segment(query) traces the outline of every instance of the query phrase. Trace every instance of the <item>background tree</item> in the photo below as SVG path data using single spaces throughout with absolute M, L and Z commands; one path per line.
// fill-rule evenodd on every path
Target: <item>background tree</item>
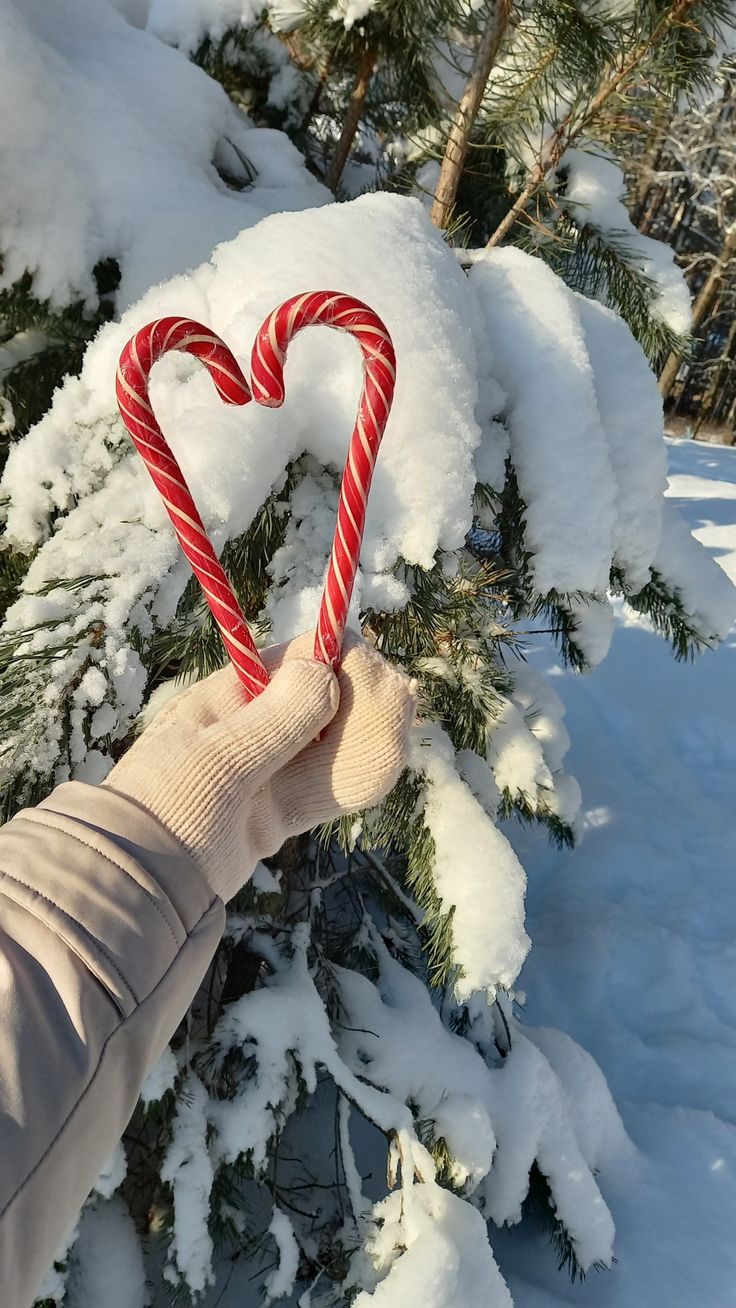
M 660 378 L 660 387 L 672 411 L 695 416 L 695 430 L 711 422 L 727 423 L 732 416 L 736 382 L 733 370 L 734 262 L 736 235 L 734 228 L 734 164 L 736 160 L 734 130 L 733 67 L 729 59 L 724 64 L 710 94 L 681 112 L 672 112 L 661 130 L 655 159 L 641 172 L 646 183 L 642 188 L 639 211 L 641 227 L 672 246 L 693 294 L 692 339 L 687 349 L 674 350 L 666 362 Z
M 459 11 L 458 0 L 383 0 L 377 4 L 354 6 L 347 2 L 335 4 L 330 0 L 309 0 L 301 13 L 285 18 L 277 11 L 271 13 L 271 26 L 282 31 L 288 26 L 290 46 L 297 60 L 330 73 L 318 81 L 310 108 L 312 131 L 312 156 L 322 169 L 325 183 L 334 193 L 342 181 L 344 171 L 361 129 L 368 140 L 359 144 L 358 159 L 368 146 L 368 159 L 379 153 L 382 138 L 409 133 L 415 123 L 436 110 L 431 68 L 435 43 Z
M 569 283 L 589 295 L 604 296 L 626 320 L 655 363 L 666 358 L 688 327 L 685 300 L 667 304 L 659 289 L 673 279 L 659 251 L 640 239 L 622 203 L 626 185 L 614 168 L 596 167 L 596 158 L 626 161 L 636 149 L 636 138 L 649 139 L 652 121 L 678 96 L 691 96 L 710 82 L 722 26 L 732 12 L 729 4 L 676 2 L 618 7 L 536 3 L 523 12 L 512 9 L 475 120 L 472 175 L 460 183 L 457 209 L 463 241 L 495 247 L 511 237 L 547 260 Z M 496 162 L 476 188 L 472 181 L 483 147 Z

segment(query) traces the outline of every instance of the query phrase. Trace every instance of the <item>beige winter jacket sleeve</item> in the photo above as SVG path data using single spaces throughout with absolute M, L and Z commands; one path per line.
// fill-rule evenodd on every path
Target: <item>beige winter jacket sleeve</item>
M 23 811 L 0 831 L 0 1299 L 1 1308 L 29 1308 L 63 1238 L 132 1113 L 143 1080 L 175 1030 L 203 978 L 221 937 L 225 910 L 180 844 L 157 820 L 132 800 L 107 789 L 71 782 L 61 786 L 37 808 Z
M 143 1080 L 176 1029 L 206 973 L 224 927 L 224 904 L 248 878 L 258 858 L 275 853 L 285 839 L 341 814 L 368 808 L 388 791 L 404 765 L 415 702 L 412 685 L 358 637 L 347 636 L 339 674 L 305 656 L 312 637 L 263 652 L 273 680 L 262 694 L 248 705 L 233 671 L 224 668 L 169 702 L 99 788 L 69 781 L 36 808 L 25 810 L 0 830 L 0 1308 L 29 1308 L 58 1248 L 130 1118 Z

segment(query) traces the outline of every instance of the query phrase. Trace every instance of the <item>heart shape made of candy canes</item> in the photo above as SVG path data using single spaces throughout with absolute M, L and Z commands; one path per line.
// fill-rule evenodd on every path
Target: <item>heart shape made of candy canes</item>
M 276 408 L 285 401 L 284 368 L 289 341 L 308 325 L 326 325 L 355 336 L 363 355 L 363 386 L 340 488 L 336 526 L 315 636 L 314 658 L 337 668 L 360 552 L 368 498 L 376 458 L 391 407 L 397 367 L 392 342 L 385 325 L 369 306 L 343 293 L 321 291 L 296 295 L 275 309 L 259 329 L 251 356 L 251 390 L 229 347 L 207 327 L 191 319 L 168 317 L 151 322 L 132 337 L 120 356 L 116 379 L 116 395 L 121 416 L 162 498 L 183 551 L 199 581 L 230 658 L 249 699 L 261 693 L 270 679 L 233 591 L 208 536 L 182 472 L 158 424 L 148 396 L 149 374 L 155 362 L 171 349 L 190 353 L 205 365 L 223 402 L 243 406 L 253 398 L 260 404 Z

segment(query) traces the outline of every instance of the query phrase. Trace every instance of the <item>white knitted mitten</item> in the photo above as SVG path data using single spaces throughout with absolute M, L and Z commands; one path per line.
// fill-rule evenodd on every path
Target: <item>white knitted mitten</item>
M 311 658 L 313 635 L 261 652 L 273 679 L 261 695 L 247 704 L 233 668 L 226 667 L 171 699 L 102 783 L 138 802 L 165 824 L 187 850 L 215 892 L 227 902 L 249 878 L 259 858 L 275 853 L 286 839 L 337 816 L 372 806 L 385 796 L 406 764 L 408 733 L 417 708 L 411 683 L 359 637 L 347 632 L 339 675 Z

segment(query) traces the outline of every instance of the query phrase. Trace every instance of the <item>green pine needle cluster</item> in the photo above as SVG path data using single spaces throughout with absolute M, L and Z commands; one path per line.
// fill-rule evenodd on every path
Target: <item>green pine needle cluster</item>
M 606 303 L 625 321 L 641 345 L 655 369 L 663 363 L 671 351 L 683 349 L 683 340 L 656 311 L 657 287 L 643 265 L 643 260 L 625 233 L 604 232 L 585 219 L 585 213 L 565 213 L 556 220 L 553 232 L 535 233 L 534 237 L 521 243 L 523 248 L 541 257 L 573 290 Z
M 119 282 L 119 267 L 113 259 L 99 263 L 93 271 L 98 295 L 98 305 L 92 310 L 80 300 L 61 309 L 39 299 L 34 295 L 32 277 L 29 272 L 8 288 L 0 290 L 0 433 L 0 472 L 9 441 L 23 436 L 47 412 L 54 391 L 66 377 L 80 372 L 86 346 L 102 324 L 112 316 L 115 291 Z M 19 361 L 12 362 L 14 347 Z M 3 421 L 3 400 L 6 407 Z

